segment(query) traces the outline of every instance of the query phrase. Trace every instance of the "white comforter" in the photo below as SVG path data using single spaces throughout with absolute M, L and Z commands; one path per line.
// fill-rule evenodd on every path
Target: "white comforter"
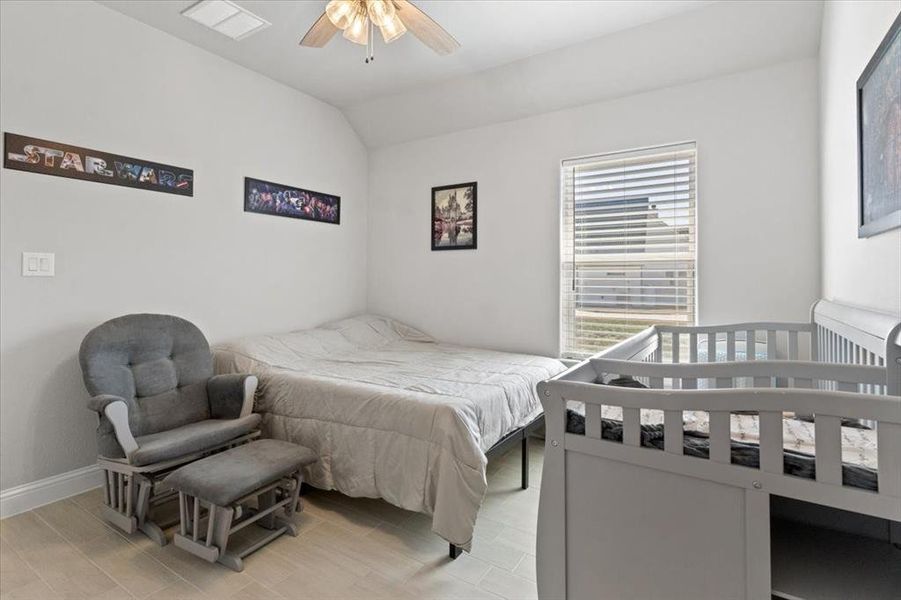
M 316 329 L 243 339 L 214 348 L 217 373 L 244 372 L 259 375 L 261 385 L 256 410 L 262 413 L 265 435 L 310 446 L 322 457 L 304 473 L 307 481 L 318 488 L 335 489 L 350 496 L 379 497 L 405 509 L 433 515 L 432 530 L 443 538 L 469 550 L 477 512 L 487 488 L 485 451 L 504 435 L 536 418 L 542 412 L 535 385 L 565 369 L 561 362 L 554 359 L 461 347 L 435 342 L 417 330 L 386 318 L 368 315 L 335 322 Z

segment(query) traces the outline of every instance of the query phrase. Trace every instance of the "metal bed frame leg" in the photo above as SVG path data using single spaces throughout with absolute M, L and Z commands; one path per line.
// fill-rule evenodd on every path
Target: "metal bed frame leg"
M 524 490 L 529 488 L 529 437 L 526 433 L 523 438 L 521 444 L 521 488 Z
M 530 423 L 511 432 L 486 451 L 486 456 L 490 459 L 504 454 L 514 447 L 517 441 L 520 441 L 521 453 L 521 488 L 524 490 L 529 488 L 529 436 L 543 426 L 545 419 L 542 413 Z M 462 553 L 462 549 L 450 542 L 449 547 L 449 557 L 456 560 Z

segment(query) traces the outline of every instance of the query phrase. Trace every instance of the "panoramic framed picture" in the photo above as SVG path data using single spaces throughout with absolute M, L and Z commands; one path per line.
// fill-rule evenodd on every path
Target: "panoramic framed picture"
M 244 211 L 335 224 L 340 224 L 340 197 L 332 195 L 256 179 L 245 177 L 244 196 Z
M 858 166 L 859 187 L 858 192 L 858 238 L 869 237 L 901 226 L 901 15 L 899 15 L 857 81 Z
M 5 132 L 4 137 L 4 168 L 42 174 L 185 196 L 193 196 L 194 175 L 193 170 L 93 149 Z
M 450 250 L 477 249 L 477 182 L 466 183 L 436 187 L 432 188 L 431 214 L 432 220 L 432 227 L 431 246 L 432 250 Z

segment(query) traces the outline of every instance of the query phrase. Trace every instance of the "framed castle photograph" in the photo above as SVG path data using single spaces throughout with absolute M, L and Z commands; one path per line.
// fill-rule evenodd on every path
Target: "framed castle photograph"
M 477 249 L 477 182 L 466 183 L 442 186 L 432 188 L 432 200 L 431 209 L 432 225 L 431 250 L 452 250 Z

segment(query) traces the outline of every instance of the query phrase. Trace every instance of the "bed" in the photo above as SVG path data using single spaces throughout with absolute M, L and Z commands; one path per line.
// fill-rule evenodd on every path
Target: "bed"
M 539 510 L 537 559 L 540 598 L 722 598 L 891 597 L 901 586 L 901 545 L 901 483 L 901 318 L 823 300 L 813 306 L 809 323 L 766 322 L 696 327 L 654 326 L 538 385 L 546 419 L 546 449 Z M 803 534 L 781 523 L 771 509 L 792 501 L 810 511 L 825 510 L 844 519 L 870 519 L 884 529 L 884 539 L 867 538 L 824 528 L 807 528 Z
M 381 498 L 398 507 L 432 515 L 432 530 L 451 544 L 451 556 L 470 549 L 477 513 L 486 491 L 486 455 L 520 441 L 543 420 L 535 384 L 564 370 L 564 365 L 555 359 L 463 347 L 437 342 L 416 329 L 386 317 L 363 315 L 303 331 L 251 337 L 214 347 L 215 366 L 218 373 L 242 372 L 255 374 L 261 379 L 255 411 L 262 414 L 264 435 L 303 444 L 319 453 L 321 460 L 305 470 L 305 480 L 318 489 L 337 490 L 349 496 Z

